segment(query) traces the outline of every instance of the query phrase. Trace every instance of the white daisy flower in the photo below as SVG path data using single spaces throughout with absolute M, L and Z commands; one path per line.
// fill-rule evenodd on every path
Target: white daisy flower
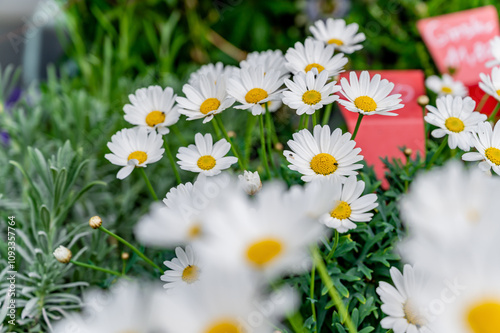
M 358 50 L 362 49 L 362 47 L 359 43 L 363 42 L 366 38 L 364 33 L 358 33 L 359 25 L 356 23 L 346 25 L 346 20 L 329 18 L 325 21 L 321 20 L 316 21 L 313 26 L 309 28 L 315 39 L 327 44 L 333 45 L 338 51 L 350 54 Z
M 282 74 L 279 76 L 287 75 L 289 72 L 285 65 L 285 58 L 281 50 L 269 50 L 261 52 L 256 51 L 256 52 L 249 53 L 246 59 L 240 62 L 241 69 L 250 69 L 248 68 L 263 66 L 265 73 L 270 72 L 272 70 L 276 70 Z
M 296 294 L 289 288 L 283 288 L 265 297 L 259 292 L 260 286 L 252 279 L 248 275 L 238 274 L 231 270 L 220 270 L 215 272 L 204 270 L 203 279 L 198 282 L 195 288 L 187 288 L 181 293 L 172 293 L 162 308 L 168 326 L 166 332 L 228 333 L 272 333 L 286 314 L 292 312 L 297 305 Z
M 468 95 L 468 91 L 462 82 L 453 80 L 451 76 L 447 74 L 443 74 L 441 78 L 435 75 L 429 77 L 425 80 L 425 84 L 427 88 L 440 96 L 447 95 L 457 96 L 464 97 Z
M 281 91 L 278 90 L 283 83 L 284 78 L 280 72 L 276 70 L 265 71 L 263 66 L 259 66 L 255 67 L 250 67 L 240 70 L 240 75 L 229 80 L 229 84 L 227 90 L 229 94 L 242 104 L 233 107 L 239 109 L 251 109 L 252 115 L 259 115 L 265 112 L 264 103 L 271 101 L 271 102 L 280 101 L 281 99 Z
M 178 107 L 174 105 L 176 96 L 172 88 L 168 87 L 163 90 L 160 86 L 152 86 L 136 90 L 135 94 L 129 95 L 129 99 L 132 104 L 126 104 L 123 109 L 125 113 L 124 119 L 131 124 L 145 128 L 149 131 L 155 130 L 162 135 L 170 133 L 168 127 L 176 123 L 179 119 L 180 115 L 178 111 Z
M 355 148 L 356 142 L 351 139 L 351 133 L 342 134 L 341 130 L 337 129 L 331 132 L 328 125 L 324 126 L 316 125 L 313 130 L 313 134 L 306 129 L 301 130 L 297 133 L 293 134 L 293 140 L 288 140 L 288 145 L 293 151 L 285 150 L 283 154 L 290 163 L 289 168 L 302 174 L 302 180 L 308 182 L 317 178 L 328 177 L 333 177 L 343 181 L 348 176 L 357 174 L 356 170 L 362 168 L 362 164 L 355 164 L 363 159 L 363 156 L 359 155 L 361 148 Z
M 328 71 L 328 76 L 331 77 L 336 75 L 344 71 L 343 67 L 345 66 L 348 61 L 346 57 L 341 53 L 334 55 L 334 45 L 329 45 L 325 46 L 322 42 L 310 38 L 306 40 L 304 44 L 297 42 L 294 47 L 287 50 L 285 57 L 287 61 L 286 66 L 294 75 L 300 72 L 306 73 L 314 68 L 316 68 L 320 74 L 324 70 Z
M 491 55 L 492 54 L 494 58 L 494 59 L 486 63 L 486 67 L 491 67 L 500 65 L 500 36 L 496 36 L 490 40 Z
M 167 284 L 163 285 L 165 289 L 177 289 L 191 285 L 199 281 L 201 271 L 198 259 L 191 246 L 187 246 L 185 251 L 180 247 L 176 247 L 175 250 L 176 257 L 169 261 L 165 261 L 164 265 L 170 268 L 159 278 Z
M 500 67 L 494 67 L 491 72 L 491 76 L 483 73 L 480 73 L 481 82 L 479 82 L 479 87 L 487 94 L 493 97 L 498 101 L 500 101 Z
M 193 86 L 195 86 L 199 83 L 199 79 L 201 75 L 210 75 L 215 78 L 222 76 L 226 78 L 226 80 L 233 76 L 237 72 L 238 68 L 234 66 L 225 66 L 222 62 L 218 62 L 215 64 L 212 63 L 201 66 L 197 71 L 191 73 L 188 83 Z
M 209 122 L 215 115 L 220 113 L 234 104 L 235 100 L 227 94 L 226 87 L 226 78 L 222 76 L 215 77 L 210 73 L 206 75 L 199 75 L 197 85 L 185 84 L 182 89 L 186 97 L 177 97 L 177 102 L 180 106 L 179 113 L 180 113 L 188 117 L 187 120 L 203 119 L 203 123 Z
M 307 114 L 311 115 L 317 110 L 323 108 L 324 105 L 330 104 L 339 99 L 338 95 L 334 94 L 340 90 L 340 88 L 335 81 L 327 83 L 328 78 L 328 74 L 325 70 L 318 74 L 316 70 L 312 70 L 306 73 L 300 72 L 292 78 L 294 80 L 285 80 L 285 84 L 291 91 L 283 91 L 283 102 L 291 108 L 296 110 L 297 115 Z
M 181 169 L 189 171 L 203 174 L 207 176 L 211 176 L 218 175 L 221 171 L 229 168 L 232 164 L 236 163 L 238 159 L 232 156 L 225 156 L 229 151 L 231 147 L 229 143 L 224 139 L 222 139 L 213 144 L 213 140 L 211 134 L 205 134 L 204 136 L 200 133 L 195 134 L 195 145 L 191 144 L 187 147 L 180 147 L 176 156 L 179 160 L 178 163 Z
M 478 125 L 477 132 L 473 133 L 473 139 L 472 143 L 478 152 L 473 152 L 465 153 L 462 157 L 463 160 L 468 161 L 483 161 L 479 163 L 479 168 L 483 171 L 487 171 L 492 170 L 500 176 L 500 121 L 498 121 L 493 129 L 491 124 L 488 122 L 481 123 Z
M 207 177 L 200 175 L 194 184 L 188 183 L 173 187 L 166 195 L 162 203 L 157 202 L 152 205 L 148 214 L 140 218 L 134 229 L 135 236 L 142 244 L 161 247 L 174 247 L 180 244 L 188 244 L 199 239 L 205 235 L 204 226 L 200 217 L 211 203 L 219 195 L 231 184 L 229 175 L 222 173 L 217 176 Z
M 433 106 L 427 105 L 428 114 L 424 117 L 426 122 L 438 127 L 431 132 L 432 137 L 440 138 L 448 134 L 448 144 L 451 149 L 459 148 L 464 151 L 469 151 L 472 144 L 472 133 L 476 131 L 478 124 L 485 121 L 488 116 L 474 111 L 476 103 L 469 97 L 461 98 L 463 97 L 447 95 L 438 98 L 436 102 L 437 108 Z
M 373 213 L 367 213 L 378 206 L 376 202 L 377 198 L 376 194 L 371 193 L 366 195 L 361 196 L 365 188 L 365 183 L 362 181 L 357 181 L 355 176 L 350 176 L 345 181 L 343 185 L 339 182 L 334 185 L 335 191 L 332 196 L 335 201 L 335 205 L 329 213 L 324 215 L 320 218 L 320 222 L 324 224 L 328 227 L 336 229 L 340 233 L 356 228 L 356 224 L 353 222 L 369 222 L 373 216 Z
M 83 333 L 135 332 L 139 333 L 158 332 L 166 332 L 168 326 L 162 306 L 167 297 L 164 293 L 158 292 L 157 287 L 143 283 L 120 280 L 111 286 L 109 292 L 98 289 L 86 291 L 83 296 L 83 308 L 82 312 L 72 311 L 64 311 L 64 319 L 54 322 L 54 327 L 51 331 L 55 333 L 66 333 L 70 332 Z
M 418 303 L 416 299 L 423 290 L 425 286 L 425 282 L 421 271 L 409 265 L 405 265 L 403 274 L 395 267 L 390 268 L 390 273 L 395 287 L 385 282 L 380 282 L 376 292 L 380 297 L 382 302 L 381 309 L 388 316 L 381 320 L 381 327 L 385 329 L 391 329 L 396 333 L 416 333 L 431 332 L 426 326 L 428 320 L 423 312 L 419 310 Z
M 164 151 L 162 147 L 163 143 L 162 136 L 153 131 L 149 133 L 146 129 L 142 127 L 128 129 L 123 129 L 112 136 L 111 141 L 107 145 L 112 153 L 104 156 L 113 164 L 123 166 L 117 174 L 117 179 L 124 179 L 132 172 L 135 167 L 145 167 L 149 164 L 156 162 L 162 158 Z
M 339 99 L 339 103 L 343 105 L 348 111 L 360 113 L 364 115 L 380 115 L 394 116 L 398 115 L 389 111 L 391 111 L 403 108 L 405 106 L 401 102 L 400 94 L 389 95 L 394 88 L 394 84 L 385 79 L 381 80 L 381 75 L 375 74 L 371 80 L 368 71 L 364 71 L 360 73 L 359 81 L 355 72 L 350 72 L 349 83 L 346 78 L 341 78 L 341 84 L 342 90 L 340 91 L 347 100 Z
M 243 189 L 247 194 L 252 195 L 257 194 L 255 193 L 259 192 L 262 187 L 262 183 L 259 175 L 257 171 L 253 172 L 247 171 L 245 170 L 243 175 L 238 176 L 240 184 Z

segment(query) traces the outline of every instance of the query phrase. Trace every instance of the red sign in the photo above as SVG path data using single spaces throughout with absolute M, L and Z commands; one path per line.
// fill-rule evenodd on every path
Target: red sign
M 485 67 L 485 63 L 493 58 L 491 52 L 489 41 L 495 36 L 500 35 L 497 9 L 493 6 L 487 6 L 478 8 L 440 16 L 425 19 L 418 21 L 417 26 L 423 39 L 429 50 L 438 68 L 441 73 L 447 73 L 450 67 L 455 69 L 454 79 L 461 81 L 467 86 L 477 84 L 480 80 L 479 73 L 490 73 L 490 69 Z
M 425 156 L 423 110 L 417 103 L 417 97 L 425 95 L 424 80 L 424 73 L 420 70 L 389 70 L 377 71 L 369 71 L 371 78 L 375 74 L 380 74 L 382 78 L 396 84 L 391 94 L 401 94 L 402 102 L 406 107 L 393 112 L 399 116 L 384 116 L 380 115 L 364 116 L 356 138 L 356 146 L 362 149 L 361 154 L 368 165 L 372 165 L 379 179 L 383 180 L 383 186 L 387 186 L 384 175 L 386 170 L 380 159 L 384 157 L 395 158 L 400 158 L 405 162 L 405 157 L 399 148 L 404 146 L 413 150 L 413 158 L 418 150 L 421 156 Z M 352 134 L 359 114 L 347 110 L 339 104 L 341 110 L 349 130 Z M 348 79 L 348 72 L 339 75 Z

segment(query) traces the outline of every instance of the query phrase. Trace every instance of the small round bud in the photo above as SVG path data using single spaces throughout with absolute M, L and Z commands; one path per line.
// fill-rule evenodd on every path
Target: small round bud
M 283 151 L 284 147 L 282 143 L 278 142 L 274 145 L 274 146 L 277 151 Z
M 129 253 L 125 252 L 122 252 L 121 255 L 122 260 L 128 260 L 130 256 Z
M 61 245 L 62 246 L 57 247 L 53 253 L 54 257 L 60 262 L 65 264 L 70 262 L 72 255 L 71 251 L 67 248 Z
M 406 157 L 410 157 L 411 156 L 413 152 L 411 148 L 405 148 L 404 150 L 404 154 Z
M 236 132 L 231 130 L 232 131 L 228 131 L 228 137 L 232 138 L 236 137 Z
M 425 95 L 422 95 L 417 98 L 417 102 L 421 107 L 425 106 L 429 104 L 429 97 Z
M 89 223 L 90 227 L 94 229 L 98 229 L 102 224 L 102 219 L 98 216 L 94 216 L 90 218 Z

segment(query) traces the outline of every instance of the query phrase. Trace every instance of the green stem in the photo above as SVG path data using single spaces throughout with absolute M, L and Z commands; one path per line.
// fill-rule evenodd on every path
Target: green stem
M 495 120 L 496 114 L 497 114 L 500 107 L 500 102 L 497 102 L 497 104 L 492 112 L 488 118 L 487 121 L 493 121 Z
M 330 296 L 340 316 L 342 323 L 346 323 L 347 328 L 350 333 L 357 333 L 357 330 L 353 323 L 347 310 L 339 294 L 336 289 L 323 260 L 319 251 L 318 247 L 314 247 L 313 252 L 313 259 L 316 266 L 319 274 L 323 283 L 327 289 Z
M 240 154 L 239 153 L 235 145 L 229 136 L 220 118 L 216 116 L 215 115 L 213 120 L 217 122 L 226 140 L 230 143 L 233 154 L 237 157 L 239 166 L 241 170 L 242 171 L 246 169 Z
M 309 122 L 309 118 L 310 118 L 307 114 L 303 114 L 305 115 L 304 124 L 304 129 L 308 129 Z
M 336 230 L 335 229 L 334 243 L 331 250 L 326 258 L 327 261 L 329 261 L 333 256 L 337 246 L 338 246 L 339 240 L 339 232 Z
M 427 148 L 427 138 L 428 124 L 424 119 L 424 127 L 423 125 L 424 132 L 424 154 L 426 154 Z M 423 105 L 422 110 L 423 117 L 425 117 L 426 113 L 426 106 L 424 106 Z M 425 158 L 425 155 L 424 156 Z
M 154 200 L 158 201 L 159 200 L 158 197 L 155 192 L 147 176 L 143 167 L 140 167 L 141 173 L 151 194 L 154 199 Z
M 481 99 L 478 105 L 477 104 L 477 108 L 478 112 L 482 112 L 482 110 L 485 104 L 489 97 L 489 95 L 485 93 Z
M 315 327 L 315 332 L 317 333 L 317 318 L 315 306 L 314 292 L 315 288 L 315 277 L 316 267 L 314 262 L 311 270 L 310 289 L 310 300 L 311 304 L 312 316 Z
M 71 263 L 78 266 L 95 270 L 118 276 L 122 276 L 122 273 L 115 271 L 107 269 L 92 265 L 72 260 L 70 260 L 70 264 Z
M 122 260 L 122 270 L 121 275 L 125 275 L 126 265 L 127 260 L 123 259 Z
M 317 114 L 315 114 L 319 111 L 317 109 L 312 115 L 312 123 L 314 128 L 317 124 Z
M 271 173 L 269 167 L 266 150 L 266 144 L 264 134 L 264 115 L 262 114 L 258 116 L 259 118 L 260 133 L 261 141 L 261 146 L 262 158 L 264 166 L 268 179 L 271 179 Z
M 448 141 L 448 137 L 444 138 L 446 139 L 443 139 L 441 144 L 433 155 L 426 168 L 426 169 L 430 169 L 430 168 L 434 163 L 437 158 L 441 153 L 443 150 L 447 145 Z
M 182 183 L 182 181 L 178 170 L 177 165 L 170 149 L 168 144 L 166 140 L 164 142 L 165 151 L 169 160 L 176 179 L 178 185 Z
M 257 119 L 251 112 L 248 112 L 247 126 L 246 129 L 244 147 L 244 155 L 245 165 L 249 165 L 250 161 L 250 157 L 252 140 L 252 135 Z
M 140 251 L 135 247 L 131 244 L 119 236 L 110 231 L 102 226 L 100 226 L 99 229 L 107 234 L 111 236 L 128 247 L 147 263 L 158 270 L 163 274 L 164 272 L 161 268 L 148 258 Z
M 276 168 L 273 157 L 272 140 L 272 118 L 268 108 L 267 102 L 265 105 L 266 113 L 265 112 L 266 127 L 267 135 L 266 136 L 267 150 L 272 168 L 276 171 Z
M 214 130 L 216 137 L 217 135 L 218 140 L 222 139 L 222 137 L 220 129 L 217 122 L 215 118 L 216 118 L 214 115 L 214 119 L 211 120 L 213 121 L 209 121 L 212 123 Z
M 333 103 L 329 104 L 325 107 L 325 112 L 323 116 L 322 123 L 323 126 L 328 124 L 330 116 L 332 111 Z
M 362 120 L 364 116 L 362 113 L 359 113 L 357 121 L 353 134 L 351 138 L 351 140 L 354 140 L 356 137 Z

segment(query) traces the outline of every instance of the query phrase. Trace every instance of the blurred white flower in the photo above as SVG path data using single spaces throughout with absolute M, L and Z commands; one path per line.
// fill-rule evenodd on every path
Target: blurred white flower
M 326 177 L 332 177 L 344 180 L 346 176 L 358 174 L 355 170 L 362 168 L 362 164 L 356 164 L 364 158 L 360 154 L 361 148 L 354 148 L 356 144 L 351 138 L 351 133 L 343 134 L 339 128 L 330 133 L 330 127 L 317 125 L 313 130 L 313 135 L 309 130 L 305 129 L 293 134 L 293 140 L 288 140 L 288 145 L 293 151 L 285 150 L 283 153 L 289 163 L 289 168 L 299 172 L 303 175 L 301 179 L 306 182 L 319 178 Z
M 405 107 L 401 102 L 401 94 L 395 94 L 389 95 L 394 88 L 394 84 L 385 79 L 381 80 L 380 74 L 375 74 L 370 80 L 370 74 L 366 71 L 362 71 L 360 75 L 359 80 L 355 72 L 350 72 L 349 81 L 345 78 L 341 78 L 340 84 L 342 88 L 341 93 L 348 100 L 340 99 L 337 101 L 349 111 L 356 112 L 365 115 L 376 115 L 397 116 L 397 114 L 390 112 Z
M 468 95 L 468 91 L 462 82 L 453 80 L 451 76 L 447 74 L 443 74 L 441 78 L 435 75 L 430 76 L 425 80 L 425 84 L 427 88 L 440 96 L 447 95 L 457 96 L 464 97 Z
M 240 184 L 245 192 L 250 195 L 253 195 L 260 191 L 262 187 L 262 183 L 260 179 L 260 177 L 257 171 L 253 172 L 247 171 L 245 170 L 243 175 L 239 175 L 238 177 L 240 182 Z
M 156 162 L 162 158 L 164 152 L 162 136 L 153 131 L 148 133 L 146 129 L 142 127 L 138 127 L 130 129 L 123 129 L 112 136 L 111 141 L 107 145 L 112 153 L 104 156 L 113 164 L 122 166 L 117 175 L 117 179 L 124 179 L 133 171 L 135 167 L 145 167 L 149 164 Z
M 168 127 L 176 123 L 179 119 L 178 107 L 174 105 L 176 97 L 172 88 L 168 87 L 163 90 L 160 86 L 151 86 L 149 87 L 136 90 L 135 94 L 129 95 L 129 99 L 132 104 L 126 104 L 123 109 L 125 113 L 124 119 L 131 124 L 145 128 L 149 131 L 155 130 L 160 134 L 164 135 L 169 133 Z
M 473 138 L 472 133 L 476 131 L 478 124 L 485 121 L 488 116 L 474 111 L 476 103 L 472 98 L 447 95 L 439 98 L 436 100 L 437 108 L 433 106 L 427 105 L 428 114 L 424 117 L 426 122 L 438 127 L 431 132 L 432 137 L 440 138 L 448 134 L 448 144 L 451 149 L 459 148 L 464 151 L 469 151 L 471 146 L 473 145 L 472 140 Z
M 196 71 L 191 74 L 188 83 L 192 86 L 197 86 L 199 83 L 200 76 L 206 76 L 210 75 L 215 78 L 222 76 L 224 76 L 226 80 L 233 76 L 239 70 L 237 67 L 228 65 L 226 66 L 221 62 L 217 62 L 216 64 L 210 63 L 202 66 Z
M 350 54 L 358 50 L 362 49 L 362 45 L 359 44 L 366 39 L 365 33 L 358 33 L 359 25 L 356 23 L 346 24 L 345 20 L 328 18 L 326 21 L 320 20 L 317 21 L 309 28 L 315 39 L 327 44 L 333 45 L 335 49 L 345 53 Z
M 494 59 L 486 63 L 486 67 L 491 67 L 495 66 L 500 65 L 500 37 L 498 36 L 494 36 L 490 41 L 491 54 L 493 55 Z
M 289 72 L 285 65 L 285 59 L 283 54 L 281 50 L 268 50 L 260 52 L 257 51 L 249 53 L 246 59 L 240 62 L 241 69 L 247 69 L 262 66 L 265 74 L 273 70 L 277 70 L 280 74 L 280 77 L 289 74 Z

